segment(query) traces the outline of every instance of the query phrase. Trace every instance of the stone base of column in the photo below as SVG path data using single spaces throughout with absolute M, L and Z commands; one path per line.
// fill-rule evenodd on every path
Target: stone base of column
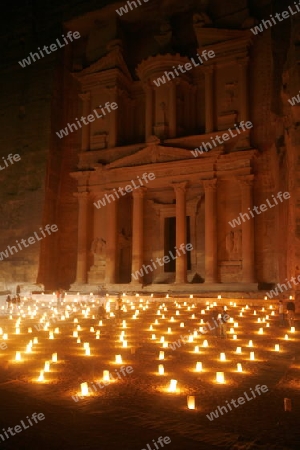
M 139 281 L 132 281 L 128 284 L 130 284 L 130 286 L 135 287 L 135 286 L 140 288 L 143 287 L 143 282 Z
M 85 283 L 77 282 L 77 281 L 72 284 L 71 285 L 69 289 L 71 291 L 79 291 L 79 292 L 83 289 L 85 290 L 88 285 Z

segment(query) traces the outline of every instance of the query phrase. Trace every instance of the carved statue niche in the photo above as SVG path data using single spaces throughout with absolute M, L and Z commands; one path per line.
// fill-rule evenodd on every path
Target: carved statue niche
M 241 258 L 242 242 L 242 230 L 233 230 L 235 231 L 230 231 L 226 236 L 226 248 L 228 259 L 229 260 L 240 260 Z
M 195 13 L 193 16 L 193 28 L 201 28 L 206 27 L 212 24 L 212 22 L 208 15 L 206 13 L 202 12 L 198 13 Z
M 172 33 L 172 29 L 169 20 L 165 19 L 161 21 L 160 25 L 160 29 L 158 34 L 154 35 L 154 38 L 160 48 L 160 53 L 166 53 L 172 51 L 172 40 L 173 36 Z
M 224 95 L 223 104 L 223 113 L 230 112 L 232 112 L 234 105 L 235 101 L 237 98 L 237 94 L 238 82 L 236 81 L 231 81 L 233 82 L 229 82 L 225 83 Z
M 157 122 L 156 122 L 154 127 L 154 131 L 156 135 L 159 139 L 165 139 L 168 135 L 168 107 L 167 102 L 164 101 L 160 102 L 158 106 L 157 117 Z
M 103 261 L 105 260 L 106 248 L 106 241 L 102 238 L 98 238 L 98 237 L 94 239 L 91 246 L 91 251 L 93 254 L 95 263 L 98 262 Z

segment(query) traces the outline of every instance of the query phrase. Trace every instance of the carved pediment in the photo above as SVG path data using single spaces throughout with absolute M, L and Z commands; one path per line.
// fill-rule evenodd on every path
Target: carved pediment
M 110 69 L 119 68 L 123 74 L 131 80 L 132 78 L 125 61 L 123 57 L 122 51 L 119 45 L 114 45 L 111 50 L 108 54 L 89 66 L 89 67 L 82 70 L 81 72 L 74 74 L 73 73 L 74 77 L 80 80 L 87 76 L 99 73 Z
M 190 150 L 181 149 L 173 147 L 168 147 L 160 146 L 155 144 L 146 147 L 138 151 L 134 154 L 119 159 L 108 165 L 107 168 L 129 167 L 134 166 L 144 165 L 154 163 L 162 163 L 182 160 L 193 159 L 193 157 Z

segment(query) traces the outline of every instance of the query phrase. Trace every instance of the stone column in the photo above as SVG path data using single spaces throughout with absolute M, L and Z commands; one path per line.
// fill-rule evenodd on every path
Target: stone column
M 208 133 L 214 131 L 214 97 L 213 74 L 213 66 L 209 66 L 204 68 L 205 78 L 205 132 Z
M 246 58 L 242 60 L 239 60 L 239 80 L 240 102 L 240 121 L 244 121 L 245 122 L 249 120 L 249 103 L 248 88 L 249 90 L 248 81 L 248 58 Z
M 187 237 L 186 220 L 186 192 L 187 182 L 183 182 L 179 183 L 174 183 L 173 187 L 175 191 L 176 199 L 176 246 L 179 251 L 180 256 L 176 255 L 175 248 L 171 253 L 177 256 L 176 262 L 176 266 L 175 283 L 187 283 L 187 260 L 186 249 L 184 254 L 180 247 L 185 249 L 186 241 Z
M 247 216 L 242 217 L 242 281 L 245 283 L 251 283 L 255 282 L 255 266 L 254 243 L 254 221 L 250 213 L 248 207 L 252 212 L 253 206 L 253 185 L 254 175 L 250 175 L 243 177 L 239 178 L 239 182 L 241 190 L 242 202 L 242 214 L 247 214 L 250 220 L 248 220 Z
M 205 283 L 217 283 L 217 179 L 212 179 L 203 181 L 205 192 Z
M 149 137 L 154 134 L 153 133 L 153 89 L 151 85 L 146 84 L 145 88 L 146 94 L 146 107 L 145 128 L 145 141 L 147 142 Z
M 87 281 L 87 244 L 88 232 L 89 198 L 89 192 L 81 192 L 73 194 L 78 198 L 79 205 L 78 212 L 78 237 L 77 260 L 76 284 L 85 284 Z
M 115 110 L 111 110 L 108 114 L 107 110 L 105 110 L 106 113 L 108 118 L 109 124 L 108 147 L 109 148 L 111 148 L 116 147 L 117 143 L 117 120 L 119 107 Z M 114 102 L 118 104 L 118 88 L 114 87 L 112 88 L 108 88 L 110 96 L 110 103 Z
M 132 191 L 133 202 L 132 239 L 132 273 L 141 270 L 143 263 L 143 220 L 144 216 L 143 212 L 144 200 L 143 201 L 146 190 L 147 189 L 143 187 L 142 187 L 136 189 Z M 135 279 L 132 275 L 131 283 L 140 285 L 142 284 L 143 276 L 139 276 Z
M 106 259 L 105 278 L 105 283 L 110 284 L 116 283 L 116 274 L 117 252 L 117 211 L 118 201 L 117 199 L 106 204 Z M 106 193 L 109 194 L 109 192 Z
M 87 125 L 82 124 L 82 128 L 81 130 L 82 134 L 81 145 L 81 151 L 88 151 L 90 148 L 90 123 Z M 83 94 L 78 94 L 81 99 L 83 104 L 82 105 L 82 114 L 85 118 L 86 117 L 91 113 L 91 99 L 90 92 L 87 92 Z
M 169 111 L 169 138 L 175 138 L 177 134 L 177 110 L 176 89 L 176 82 L 169 82 L 169 106 L 170 104 Z

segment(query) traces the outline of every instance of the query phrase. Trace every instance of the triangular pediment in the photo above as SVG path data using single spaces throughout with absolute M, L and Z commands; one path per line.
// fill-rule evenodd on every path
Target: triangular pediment
M 174 147 L 166 147 L 162 145 L 153 144 L 155 145 L 149 145 L 133 154 L 119 159 L 113 162 L 106 167 L 109 168 L 116 168 L 136 166 L 149 164 L 154 163 L 160 163 L 171 162 L 190 159 L 194 159 L 193 155 L 192 155 L 190 150 L 187 150 Z
M 125 61 L 123 57 L 122 51 L 117 44 L 108 54 L 104 56 L 94 63 L 93 63 L 88 67 L 82 70 L 81 72 L 74 74 L 75 78 L 81 79 L 89 75 L 100 73 L 107 70 L 116 68 L 120 69 L 123 74 L 131 80 L 132 78 Z

